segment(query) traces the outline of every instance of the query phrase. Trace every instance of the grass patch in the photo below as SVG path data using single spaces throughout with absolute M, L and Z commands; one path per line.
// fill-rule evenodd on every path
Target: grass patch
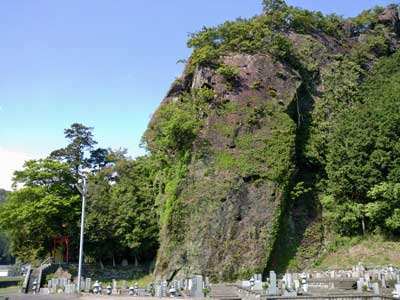
M 365 237 L 345 237 L 337 238 L 328 245 L 328 251 L 315 266 L 315 269 L 348 269 L 360 262 L 369 267 L 390 265 L 400 266 L 400 239 L 388 239 L 380 235 L 370 235 Z
M 20 290 L 20 286 L 9 286 L 11 287 L 1 288 L 0 289 L 0 295 L 6 295 L 15 294 L 19 292 Z
M 18 281 L 24 280 L 23 279 L 23 277 L 18 276 L 16 277 L 0 277 L 0 282 Z

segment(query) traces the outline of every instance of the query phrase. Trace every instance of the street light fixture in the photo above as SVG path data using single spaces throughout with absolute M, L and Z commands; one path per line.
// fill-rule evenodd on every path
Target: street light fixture
M 78 294 L 81 290 L 81 280 L 82 274 L 83 252 L 84 233 L 85 211 L 86 198 L 87 188 L 87 183 L 86 179 L 85 174 L 81 174 L 82 180 L 82 187 L 81 187 L 77 184 L 75 185 L 77 189 L 78 189 L 82 196 L 82 203 L 81 220 L 80 237 L 79 254 L 78 275 L 78 281 L 77 286 Z

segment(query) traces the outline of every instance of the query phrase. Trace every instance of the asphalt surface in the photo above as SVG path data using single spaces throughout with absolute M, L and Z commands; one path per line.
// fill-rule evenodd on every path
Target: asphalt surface
M 5 300 L 1 297 L 8 297 L 9 300 L 158 300 L 166 298 L 146 297 L 135 297 L 124 295 L 109 295 L 111 296 L 103 295 L 92 295 L 94 294 L 86 295 L 82 295 L 80 296 L 72 294 L 49 294 L 45 295 L 21 294 L 22 293 L 14 294 L 9 294 L 3 293 L 5 294 L 0 294 L 0 300 Z M 178 298 L 181 300 L 188 300 L 191 298 Z
M 62 294 L 46 295 L 42 295 L 22 294 L 11 294 L 9 295 L 5 294 L 1 294 L 0 296 L 0 300 L 3 300 L 2 297 L 6 297 L 10 300 L 78 300 L 78 297 L 75 295 Z

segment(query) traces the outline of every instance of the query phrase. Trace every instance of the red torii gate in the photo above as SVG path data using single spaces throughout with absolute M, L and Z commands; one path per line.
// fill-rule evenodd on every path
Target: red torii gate
M 57 244 L 65 244 L 66 248 L 65 262 L 68 263 L 69 263 L 69 247 L 70 241 L 69 237 L 65 236 L 61 236 L 63 237 L 58 237 L 53 239 L 52 244 L 53 244 L 52 249 L 52 256 L 54 260 L 56 254 Z

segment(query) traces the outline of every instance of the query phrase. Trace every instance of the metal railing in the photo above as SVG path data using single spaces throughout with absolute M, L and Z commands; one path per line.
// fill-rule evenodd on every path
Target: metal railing
M 37 287 L 36 292 L 39 292 L 41 284 L 43 271 L 48 267 L 50 266 L 54 259 L 53 257 L 48 257 L 41 263 L 39 271 L 38 279 L 38 283 Z
M 31 265 L 29 265 L 25 276 L 23 284 L 21 290 L 22 293 L 27 293 L 28 288 L 29 280 L 32 270 Z

